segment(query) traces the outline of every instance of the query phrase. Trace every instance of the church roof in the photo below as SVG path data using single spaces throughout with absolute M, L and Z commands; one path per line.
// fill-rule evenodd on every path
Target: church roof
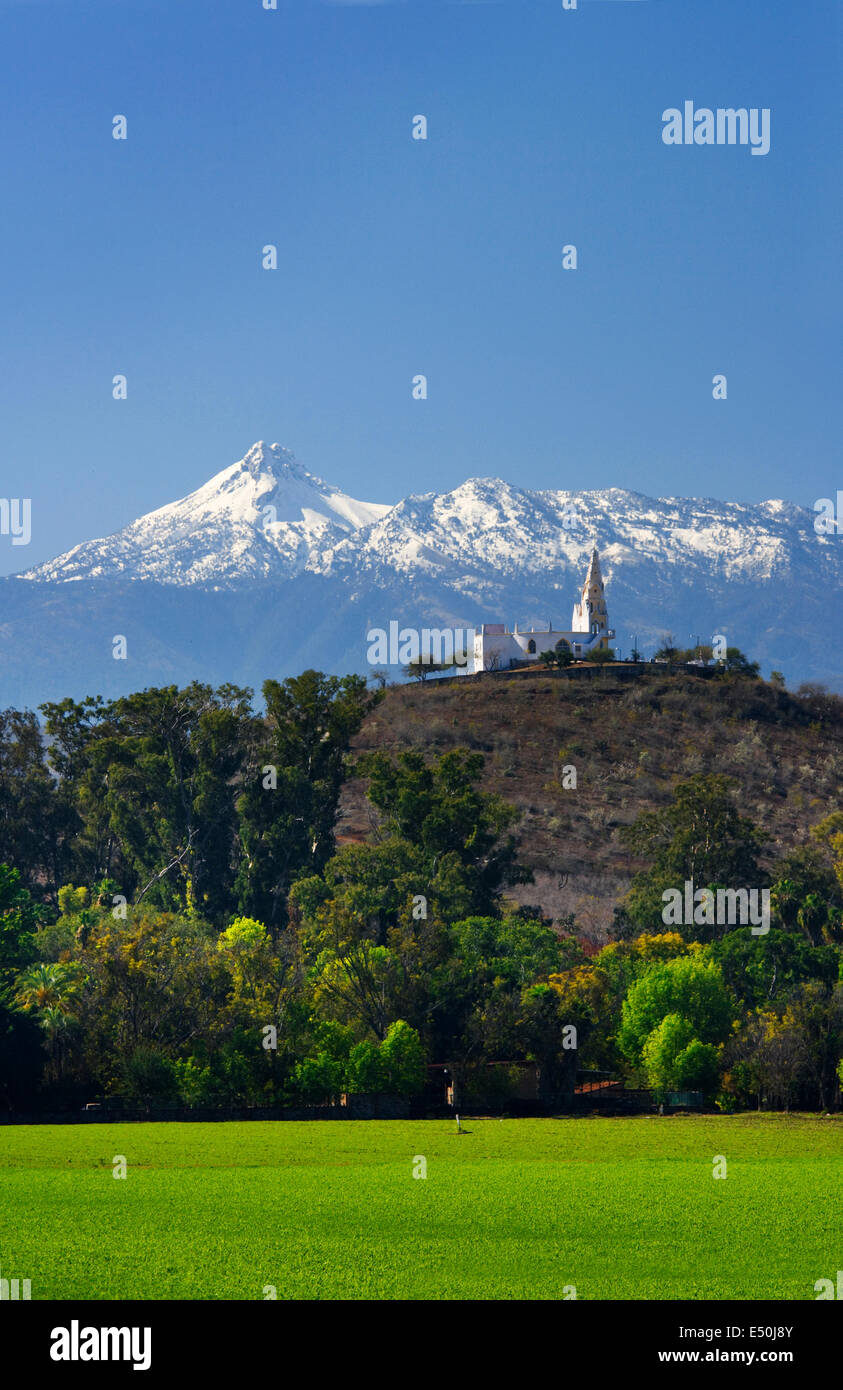
M 592 584 L 603 585 L 603 581 L 597 548 L 595 544 L 592 550 L 591 556 L 583 588 L 588 589 Z

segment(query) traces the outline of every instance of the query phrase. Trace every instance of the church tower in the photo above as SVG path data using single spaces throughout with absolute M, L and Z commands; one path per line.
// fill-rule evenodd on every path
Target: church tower
M 608 634 L 608 619 L 604 593 L 604 585 L 596 546 L 594 546 L 582 590 L 581 601 L 574 605 L 572 621 L 572 631 L 598 636 L 602 639 L 600 645 L 605 647 Z

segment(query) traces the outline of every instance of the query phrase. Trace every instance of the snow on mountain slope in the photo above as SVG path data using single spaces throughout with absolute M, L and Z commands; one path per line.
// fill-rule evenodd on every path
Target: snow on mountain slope
M 322 570 L 351 566 L 368 574 L 425 575 L 449 582 L 462 593 L 479 597 L 515 576 L 541 578 L 547 586 L 571 589 L 570 570 L 578 574 L 596 540 L 608 581 L 621 570 L 662 568 L 650 581 L 691 583 L 716 577 L 721 581 L 761 582 L 815 565 L 841 577 L 840 555 L 832 543 L 814 533 L 813 513 L 784 501 L 749 505 L 682 498 L 651 499 L 622 489 L 584 492 L 523 490 L 496 479 L 471 479 L 449 494 L 408 497 L 334 551 Z
M 220 472 L 191 494 L 146 514 L 113 536 L 84 543 L 21 576 L 26 579 L 67 581 L 121 576 L 178 585 L 197 584 L 218 587 L 284 574 L 290 576 L 306 568 L 311 554 L 330 550 L 350 533 L 379 519 L 390 507 L 355 500 L 305 470 L 288 450 L 261 442 L 256 443 L 241 460 Z
M 672 630 L 680 644 L 717 633 L 792 680 L 830 680 L 843 690 L 843 659 L 836 636 L 843 628 L 843 536 L 817 536 L 812 511 L 781 500 L 739 505 L 702 498 L 651 498 L 623 489 L 530 491 L 494 478 L 472 478 L 447 493 L 411 495 L 393 506 L 357 501 L 307 471 L 283 448 L 258 443 L 241 459 L 185 498 L 147 514 L 113 536 L 88 542 L 22 575 L 2 579 L 0 700 L 37 704 L 46 698 L 123 693 L 150 684 L 213 678 L 253 685 L 312 666 L 336 673 L 367 670 L 367 631 L 396 619 L 409 626 L 463 627 L 502 621 L 567 627 L 593 541 L 599 546 L 611 621 L 625 653 L 635 637 L 649 655 Z M 130 661 L 113 661 L 112 633 L 128 633 Z
M 834 539 L 816 536 L 812 513 L 787 502 L 724 503 L 708 499 L 652 498 L 620 489 L 580 492 L 558 490 L 528 491 L 494 478 L 471 478 L 449 493 L 412 495 L 394 506 L 357 501 L 305 470 L 288 450 L 258 442 L 238 461 L 185 498 L 152 511 L 113 536 L 84 543 L 19 577 L 31 580 L 67 581 L 116 577 L 216 588 L 236 587 L 241 583 L 288 579 L 306 571 L 346 579 L 353 575 L 376 582 L 426 576 L 478 601 L 512 577 L 541 579 L 545 587 L 571 589 L 570 570 L 580 570 L 594 540 L 599 545 L 607 581 L 618 571 L 661 565 L 661 582 L 690 584 L 703 580 L 765 582 L 816 564 L 840 581 L 840 554 Z

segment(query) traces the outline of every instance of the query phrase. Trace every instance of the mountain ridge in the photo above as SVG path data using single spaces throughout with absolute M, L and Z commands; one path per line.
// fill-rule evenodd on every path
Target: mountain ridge
M 268 675 L 285 676 L 313 664 L 331 672 L 368 671 L 366 629 L 398 619 L 402 625 L 468 627 L 498 621 L 559 625 L 566 630 L 593 542 L 599 547 L 616 647 L 628 654 L 634 639 L 648 655 L 670 631 L 682 646 L 717 633 L 794 681 L 821 680 L 843 688 L 843 658 L 832 637 L 843 628 L 843 544 L 814 530 L 814 512 L 780 498 L 743 504 L 708 498 L 652 498 L 626 489 L 532 490 L 495 478 L 474 477 L 445 492 L 416 492 L 392 504 L 359 501 L 301 465 L 290 450 L 261 441 L 190 494 L 143 515 L 109 537 L 86 541 L 53 559 L 0 582 L 0 699 L 35 702 L 61 694 L 120 693 L 165 680 L 206 679 L 211 671 L 257 688 Z M 128 660 L 112 660 L 111 641 L 117 633 L 127 637 Z
M 243 457 L 182 498 L 152 510 L 110 536 L 92 539 L 13 578 L 62 581 L 122 574 L 164 583 L 224 585 L 255 579 L 285 579 L 305 568 L 320 573 L 356 567 L 366 570 L 387 566 L 403 571 L 472 556 L 476 564 L 537 570 L 528 560 L 540 541 L 539 563 L 580 564 L 595 540 L 607 561 L 629 562 L 654 549 L 662 526 L 662 550 L 731 558 L 731 569 L 749 570 L 751 559 L 761 577 L 777 563 L 787 537 L 776 534 L 783 526 L 816 549 L 814 558 L 821 562 L 828 539 L 814 533 L 812 512 L 779 498 L 753 503 L 722 502 L 713 498 L 650 497 L 627 489 L 527 489 L 495 477 L 473 476 L 447 492 L 412 493 L 394 504 L 358 501 L 302 466 L 289 449 L 259 441 Z M 459 528 L 457 552 L 448 538 Z M 708 544 L 699 544 L 701 521 Z M 627 508 L 626 526 L 616 512 Z M 763 518 L 767 533 L 757 534 Z

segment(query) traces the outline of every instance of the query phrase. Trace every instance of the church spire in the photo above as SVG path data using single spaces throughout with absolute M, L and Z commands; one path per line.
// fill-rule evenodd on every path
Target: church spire
M 603 581 L 597 547 L 595 542 L 592 548 L 591 556 L 583 588 L 585 592 L 593 586 L 599 587 L 602 594 L 603 586 Z
M 608 630 L 608 621 L 604 593 L 604 583 L 596 544 L 594 544 L 581 594 L 581 601 L 574 606 L 572 622 L 572 631 L 587 633 L 593 636 L 605 634 Z

